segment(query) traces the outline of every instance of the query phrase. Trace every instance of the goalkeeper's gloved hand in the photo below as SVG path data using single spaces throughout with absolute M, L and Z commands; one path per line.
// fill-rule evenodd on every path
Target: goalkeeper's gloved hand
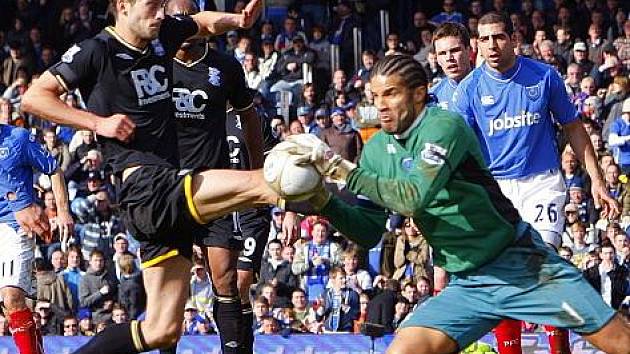
M 357 167 L 355 164 L 342 158 L 339 154 L 334 153 L 328 145 L 312 134 L 290 135 L 284 142 L 277 145 L 274 149 L 284 150 L 291 154 L 300 155 L 296 162 L 301 163 L 311 163 L 323 175 L 329 177 L 332 181 L 344 183 L 349 173 Z
M 327 205 L 331 197 L 331 193 L 325 189 L 323 182 L 318 189 L 314 190 L 311 197 L 302 201 L 293 201 L 282 198 L 278 198 L 277 206 L 284 210 L 291 211 L 306 215 L 317 214 Z

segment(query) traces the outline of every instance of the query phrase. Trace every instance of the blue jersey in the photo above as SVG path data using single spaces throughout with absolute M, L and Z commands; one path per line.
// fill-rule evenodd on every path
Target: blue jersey
M 460 82 L 451 102 L 451 109 L 460 114 L 475 131 L 480 141 L 484 157 L 495 178 L 503 179 L 522 178 L 547 170 L 559 168 L 559 160 L 554 126 L 555 122 L 564 125 L 578 120 L 578 113 L 568 98 L 563 81 L 553 67 L 530 59 L 518 56 L 513 68 L 502 74 L 488 68 L 485 64 L 475 69 Z
M 630 142 L 627 142 L 622 145 L 615 146 L 612 150 L 617 162 L 622 166 L 630 165 Z M 612 122 L 610 129 L 610 134 L 615 134 L 620 137 L 625 137 L 630 135 L 630 126 L 622 117 L 618 117 Z
M 5 125 L 0 125 L 0 192 L 0 223 L 5 223 L 17 230 L 18 226 L 14 213 L 25 208 L 34 203 L 33 174 L 33 168 L 47 174 L 52 174 L 57 168 L 57 163 L 54 157 L 41 146 L 26 129 Z M 9 201 L 6 196 L 8 192 L 13 192 L 17 195 L 15 200 Z
M 433 95 L 436 99 L 436 105 L 442 108 L 442 109 L 449 110 L 449 103 L 452 99 L 454 93 L 458 85 L 454 80 L 445 77 L 436 84 L 429 89 L 429 93 Z

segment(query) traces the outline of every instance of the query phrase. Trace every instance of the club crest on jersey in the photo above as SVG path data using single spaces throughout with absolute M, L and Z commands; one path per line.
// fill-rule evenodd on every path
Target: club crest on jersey
M 208 70 L 208 82 L 212 85 L 218 88 L 221 84 L 221 71 L 218 69 L 213 67 L 209 67 Z
M 535 85 L 527 87 L 525 89 L 527 97 L 532 100 L 537 100 L 541 95 L 541 90 L 540 83 Z
M 7 147 L 0 147 L 0 159 L 6 159 L 9 155 L 9 148 Z
M 151 42 L 151 43 L 154 53 L 158 56 L 164 56 L 166 53 L 159 39 L 156 39 Z
M 411 171 L 414 165 L 414 163 L 413 158 L 409 157 L 405 158 L 404 157 L 401 161 L 401 165 L 403 169 L 407 171 Z
M 72 62 L 74 57 L 81 49 L 78 45 L 75 44 L 66 51 L 62 56 L 61 61 L 65 63 L 70 63 Z
M 433 165 L 442 165 L 444 164 L 447 151 L 446 149 L 438 145 L 431 143 L 425 143 L 424 149 L 422 150 L 420 155 L 423 161 L 424 161 L 428 164 Z

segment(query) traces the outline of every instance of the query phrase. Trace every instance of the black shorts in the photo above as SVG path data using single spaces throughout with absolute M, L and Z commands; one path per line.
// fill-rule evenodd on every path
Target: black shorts
M 269 207 L 268 208 L 252 209 L 246 211 L 240 215 L 240 227 L 243 239 L 243 248 L 240 253 L 237 264 L 237 269 L 241 270 L 252 271 L 257 273 L 260 269 L 263 253 L 266 247 L 270 230 L 270 224 L 271 220 Z
M 120 205 L 124 222 L 128 230 L 140 243 L 140 256 L 143 267 L 150 267 L 177 255 L 181 255 L 188 258 L 192 257 L 193 235 L 197 234 L 200 226 L 191 215 L 185 191 L 185 179 L 191 179 L 188 174 L 177 169 L 160 166 L 142 166 L 131 174 L 121 185 L 120 194 Z
M 259 269 L 262 256 L 268 238 L 270 223 L 270 213 L 269 208 L 260 208 L 256 209 L 249 209 L 239 212 L 235 212 L 227 215 L 208 224 L 206 233 L 200 237 L 196 237 L 196 243 L 202 246 L 223 248 L 227 249 L 240 251 L 237 268 L 243 270 L 252 270 L 256 271 Z

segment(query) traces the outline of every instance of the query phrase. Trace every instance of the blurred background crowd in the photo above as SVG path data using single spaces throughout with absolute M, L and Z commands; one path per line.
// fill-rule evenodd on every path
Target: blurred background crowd
M 233 31 L 209 41 L 209 46 L 232 55 L 242 64 L 248 86 L 257 92 L 255 102 L 258 114 L 269 122 L 275 136 L 280 140 L 292 134 L 307 133 L 318 135 L 346 159 L 357 161 L 364 144 L 378 128 L 378 119 L 367 77 L 376 60 L 389 54 L 407 53 L 423 64 L 432 85 L 444 78 L 432 46 L 432 33 L 439 24 L 448 21 L 463 23 L 471 31 L 471 64 L 480 65 L 476 43 L 478 18 L 490 11 L 506 14 L 512 22 L 517 53 L 553 65 L 565 80 L 566 89 L 593 143 L 610 194 L 620 202 L 623 212 L 617 220 L 600 219 L 598 207 L 591 198 L 588 176 L 569 147 L 558 138 L 567 190 L 567 203 L 548 212 L 567 215 L 560 254 L 579 268 L 613 308 L 628 312 L 630 245 L 627 230 L 630 225 L 630 110 L 630 92 L 630 3 L 619 0 L 444 0 L 440 1 L 384 0 L 327 1 L 323 0 L 269 0 L 265 2 L 265 16 L 249 31 Z M 34 183 L 53 231 L 37 239 L 37 257 L 34 268 L 35 315 L 45 335 L 92 335 L 112 323 L 118 323 L 143 316 L 145 300 L 135 242 L 118 217 L 115 192 L 93 133 L 55 125 L 20 112 L 20 100 L 29 85 L 73 44 L 94 35 L 108 24 L 107 0 L 0 0 L 0 123 L 27 127 L 55 157 L 66 174 L 76 229 L 72 239 L 62 243 L 55 228 L 55 203 L 48 176 L 37 176 Z M 269 238 L 257 283 L 252 289 L 256 334 L 357 332 L 362 322 L 379 323 L 392 333 L 410 311 L 434 294 L 434 273 L 429 245 L 412 219 L 391 215 L 380 245 L 368 251 L 346 241 L 325 219 L 310 215 L 302 216 L 298 238 L 282 234 L 284 210 L 273 208 Z M 212 288 L 202 257 L 196 257 L 191 271 L 190 290 L 182 331 L 187 335 L 203 335 L 217 332 L 212 319 Z M 215 3 L 201 0 L 201 8 L 239 12 L 247 2 L 230 0 Z M 83 100 L 77 92 L 65 95 L 66 104 L 83 108 Z M 7 320 L 0 314 L 0 335 L 8 335 Z M 527 325 L 526 331 L 535 331 L 537 326 Z

